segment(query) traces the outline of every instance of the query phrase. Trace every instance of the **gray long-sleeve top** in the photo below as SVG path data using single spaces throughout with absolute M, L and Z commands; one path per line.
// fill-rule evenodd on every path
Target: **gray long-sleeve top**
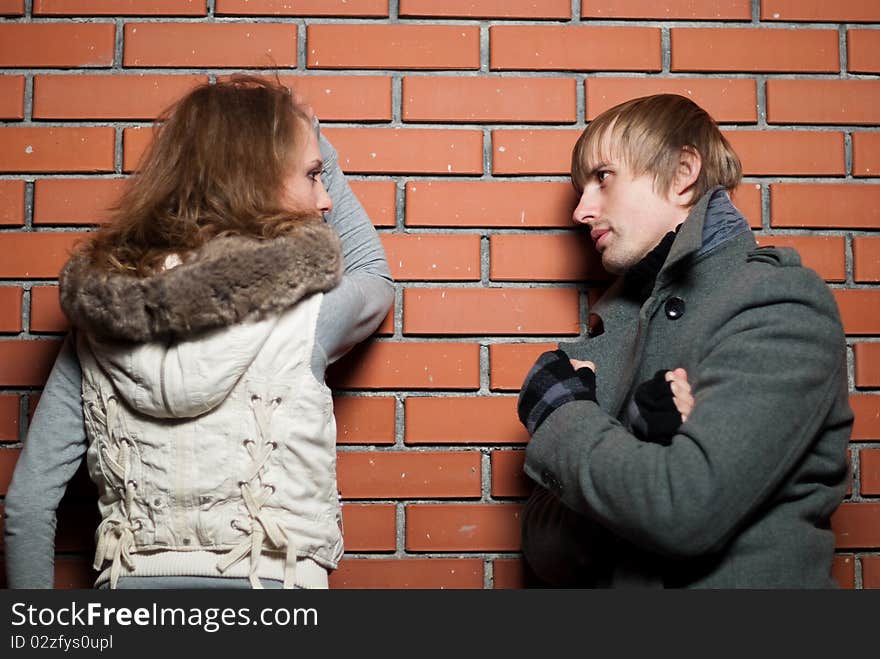
M 68 335 L 48 379 L 36 410 L 5 501 L 5 531 L 7 579 L 9 588 L 52 588 L 54 581 L 54 554 L 57 507 L 87 448 L 87 440 L 81 403 L 81 373 L 74 343 Z M 324 218 L 340 235 L 344 260 L 344 275 L 340 284 L 324 295 L 318 317 L 316 341 L 311 363 L 313 374 L 322 381 L 327 367 L 372 333 L 381 322 L 393 302 L 393 286 L 383 248 L 369 218 L 350 188 L 339 166 L 336 150 L 320 135 L 320 146 L 324 164 L 322 177 L 334 207 Z

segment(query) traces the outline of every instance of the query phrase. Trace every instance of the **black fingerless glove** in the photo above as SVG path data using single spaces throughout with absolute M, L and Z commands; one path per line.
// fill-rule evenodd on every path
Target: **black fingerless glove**
M 666 370 L 658 370 L 651 379 L 644 382 L 636 388 L 633 398 L 639 413 L 645 423 L 645 440 L 666 444 L 676 432 L 681 424 L 681 415 L 675 406 L 670 382 L 665 380 Z
M 585 400 L 596 401 L 596 384 L 595 373 L 586 367 L 575 370 L 570 363 L 568 355 L 561 350 L 542 353 L 526 377 L 518 399 L 518 415 L 520 420 L 527 429 L 530 435 L 534 434 L 540 424 L 556 409 L 566 403 L 576 400 Z

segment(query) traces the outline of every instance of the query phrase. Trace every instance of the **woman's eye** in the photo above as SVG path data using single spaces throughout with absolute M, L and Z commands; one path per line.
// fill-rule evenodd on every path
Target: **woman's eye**
M 313 181 L 317 182 L 321 175 L 321 170 L 314 170 L 308 173 L 308 178 L 312 180 Z
M 604 182 L 607 177 L 610 173 L 609 171 L 605 170 L 601 170 L 596 173 L 596 175 L 597 179 L 600 184 Z

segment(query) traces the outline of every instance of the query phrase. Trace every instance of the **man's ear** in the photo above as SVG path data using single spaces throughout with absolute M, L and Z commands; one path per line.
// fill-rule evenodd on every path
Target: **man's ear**
M 698 151 L 692 147 L 686 146 L 681 149 L 678 163 L 671 190 L 674 201 L 683 206 L 690 206 L 693 201 L 693 187 L 699 176 L 702 166 L 702 160 Z

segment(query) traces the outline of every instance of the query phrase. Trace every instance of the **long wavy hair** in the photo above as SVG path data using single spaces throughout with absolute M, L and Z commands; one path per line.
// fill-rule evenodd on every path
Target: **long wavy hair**
M 285 234 L 300 222 L 321 218 L 315 209 L 292 211 L 282 206 L 281 199 L 284 180 L 312 129 L 308 115 L 294 103 L 290 91 L 279 83 L 249 76 L 237 76 L 227 81 L 198 86 L 161 114 L 153 140 L 111 214 L 110 221 L 81 246 L 93 267 L 143 277 L 154 273 L 171 253 L 184 257 L 216 236 L 241 235 L 265 240 Z

